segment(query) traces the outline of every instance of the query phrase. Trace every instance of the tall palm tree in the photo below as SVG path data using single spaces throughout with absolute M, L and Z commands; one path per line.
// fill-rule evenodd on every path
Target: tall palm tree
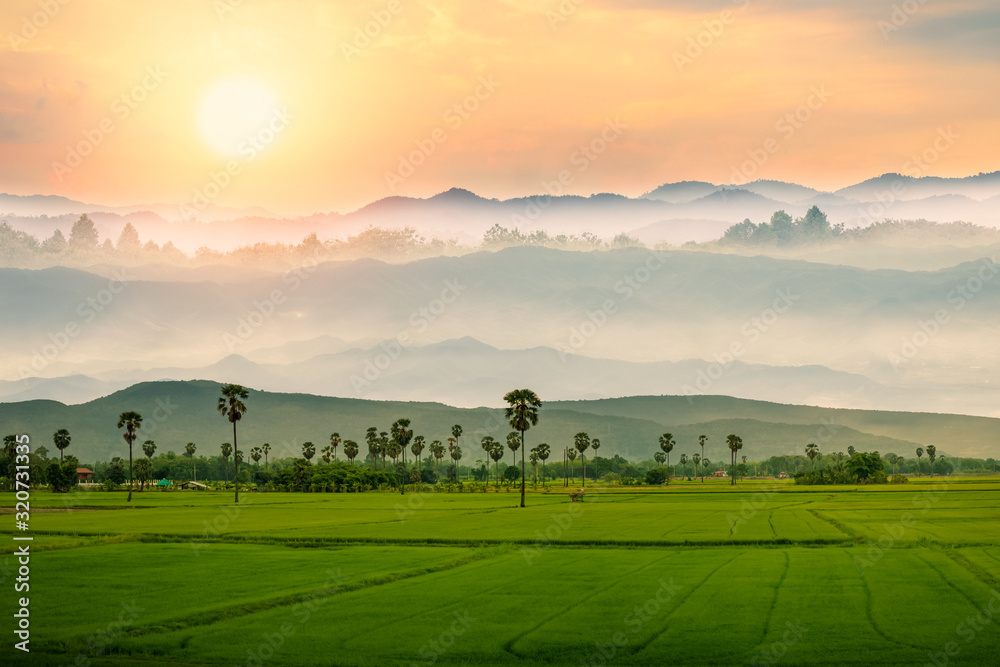
M 669 454 L 676 444 L 671 433 L 665 433 L 659 437 L 659 445 L 662 451 L 666 454 L 667 459 L 667 473 L 666 484 L 669 485 L 670 477 Z
M 328 445 L 321 449 L 321 458 L 326 464 L 330 464 L 333 452 L 332 446 Z
M 359 452 L 359 448 L 357 443 L 352 440 L 345 440 L 343 444 L 344 444 L 344 450 L 345 454 L 348 458 L 350 463 L 353 464 L 355 458 Z
M 451 433 L 454 440 L 454 444 L 458 444 L 459 439 L 463 433 L 463 426 L 456 424 L 452 426 Z
M 577 458 L 578 454 L 577 450 L 574 448 L 568 448 L 566 455 L 569 461 L 570 465 L 570 472 L 573 472 L 572 468 L 573 468 L 572 464 L 574 463 L 576 458 Z M 567 487 L 568 485 L 568 477 L 567 479 Z
M 928 456 L 929 460 L 930 468 L 930 476 L 933 477 L 933 467 L 936 457 L 936 446 L 932 445 L 926 446 L 926 452 Z
M 525 507 L 525 494 L 524 433 L 532 426 L 537 425 L 539 418 L 539 409 L 542 404 L 536 393 L 529 389 L 517 389 L 507 393 L 504 398 L 508 405 L 505 409 L 505 418 L 509 420 L 510 426 L 521 433 L 521 466 L 522 470 L 521 495 L 520 507 Z
M 439 470 L 441 461 L 444 457 L 445 453 L 445 448 L 442 442 L 438 440 L 435 440 L 427 447 L 435 459 L 435 467 L 436 471 Z
M 417 459 L 418 467 L 418 474 L 421 474 L 422 461 L 421 456 L 422 452 L 425 448 L 425 436 L 419 435 L 414 437 L 413 443 L 411 447 L 411 451 Z
M 504 449 L 502 444 L 487 436 L 489 440 L 489 446 L 488 455 L 493 461 L 495 465 L 495 478 L 496 488 L 499 488 L 499 472 L 498 465 L 504 454 Z
M 333 432 L 330 437 L 330 446 L 333 451 L 333 457 L 336 462 L 337 459 L 337 449 L 341 443 L 341 435 L 337 432 Z
M 706 435 L 699 435 L 698 440 L 699 440 L 699 444 L 701 448 L 701 459 L 706 461 L 704 454 L 704 449 L 706 442 L 708 438 Z M 702 472 L 701 481 L 704 482 L 704 469 Z M 707 462 L 704 466 L 707 467 Z
M 506 437 L 506 444 L 512 453 L 513 463 L 516 467 L 517 459 L 516 451 L 520 448 L 521 442 L 520 434 L 516 431 L 511 431 Z
M 315 455 L 316 451 L 315 445 L 310 441 L 308 441 L 302 444 L 302 455 L 306 460 L 311 462 L 311 458 Z
M 186 456 L 192 459 L 193 481 L 196 481 L 196 462 L 194 456 L 197 447 L 195 443 L 189 442 L 185 447 L 185 456 Z
M 663 451 L 659 451 L 654 454 L 654 459 L 661 467 L 667 459 L 666 455 Z
M 265 460 L 265 468 L 266 472 L 269 472 L 269 468 L 268 455 L 271 448 L 270 447 L 269 443 L 264 443 L 261 448 L 262 453 L 263 452 Z
M 819 452 L 819 447 L 814 443 L 809 443 L 805 448 L 805 452 L 807 456 L 810 460 L 812 464 L 813 469 L 815 469 L 815 465 L 814 460 L 818 456 Z
M 462 457 L 462 451 L 460 446 L 453 445 L 449 447 L 450 455 L 454 462 L 455 472 L 455 478 L 456 482 L 459 481 L 459 462 Z
M 682 467 L 686 465 L 688 458 L 686 454 L 682 454 L 679 462 Z
M 69 446 L 71 441 L 71 437 L 69 431 L 64 428 L 56 431 L 53 436 L 53 442 L 55 446 L 60 452 L 60 463 L 63 463 L 63 450 Z
M 731 486 L 735 485 L 736 452 L 742 449 L 743 444 L 742 439 L 734 434 L 729 434 L 726 439 L 727 446 L 730 450 L 732 459 Z
M 550 454 L 550 446 L 546 443 L 540 443 L 537 447 L 539 457 L 542 463 L 543 481 L 543 488 L 545 485 L 545 462 Z
M 156 449 L 156 443 L 152 440 L 147 440 L 142 444 L 142 449 L 150 464 L 150 482 L 151 480 L 152 470 L 151 459 Z
M 574 448 L 580 453 L 582 464 L 582 484 L 585 489 L 585 452 L 590 446 L 591 442 L 589 436 L 586 432 L 579 432 L 574 437 Z
M 387 432 L 380 432 L 378 439 L 379 450 L 382 460 L 382 465 L 384 471 L 386 468 L 386 457 L 389 453 L 389 438 Z
M 402 454 L 404 470 L 401 486 L 401 495 L 405 494 L 405 489 L 406 477 L 408 473 L 405 468 L 406 464 L 405 453 L 413 437 L 413 430 L 409 428 L 411 421 L 408 419 L 403 418 L 395 421 L 391 427 L 392 437 L 395 447 L 398 447 Z M 457 430 L 460 436 L 461 432 L 461 427 L 456 425 L 453 429 L 453 433 Z
M 224 475 L 228 476 L 228 459 L 232 452 L 232 445 L 227 442 L 221 445 L 221 452 L 223 459 L 223 471 Z
M 594 451 L 593 457 L 596 458 L 597 456 L 597 452 L 601 445 L 601 441 L 597 438 L 593 438 L 591 441 L 591 447 Z
M 133 467 L 132 446 L 137 437 L 136 432 L 141 426 L 143 419 L 139 413 L 132 411 L 121 412 L 118 422 L 118 428 L 126 428 L 123 437 L 129 446 L 129 492 L 127 502 L 130 502 L 132 497 L 133 471 Z
M 848 456 L 853 458 L 854 454 L 855 456 L 856 450 L 854 446 L 848 446 Z
M 227 384 L 222 386 L 221 390 L 222 396 L 218 399 L 217 410 L 230 421 L 233 427 L 233 441 L 235 468 L 234 476 L 235 484 L 235 503 L 239 503 L 239 468 L 240 456 L 237 438 L 237 423 L 248 410 L 244 402 L 248 397 L 248 390 L 242 386 L 237 384 Z
M 369 427 L 366 431 L 365 440 L 368 447 L 369 454 L 372 459 L 373 467 L 377 469 L 378 458 L 380 453 L 381 448 L 379 442 L 378 431 L 376 427 Z
M 254 462 L 259 472 L 259 461 L 262 456 L 262 452 L 261 447 L 256 446 L 251 449 L 250 455 Z
M 700 467 L 701 456 L 696 452 L 696 453 L 692 455 L 692 460 L 694 467 L 694 476 L 697 477 L 699 473 Z
M 531 453 L 529 459 L 533 467 L 534 479 L 533 487 L 537 490 L 537 468 L 539 460 L 539 455 L 538 451 L 537 446 L 531 449 Z
M 921 459 L 924 453 L 924 449 L 919 447 L 915 451 L 917 458 L 918 458 L 917 475 L 920 476 L 920 469 Z

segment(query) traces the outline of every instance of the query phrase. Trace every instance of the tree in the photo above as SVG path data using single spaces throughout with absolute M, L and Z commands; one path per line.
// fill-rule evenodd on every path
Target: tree
M 336 462 L 337 459 L 337 449 L 341 443 L 341 435 L 337 432 L 333 432 L 330 437 L 330 446 L 333 451 L 333 457 Z
M 391 427 L 392 438 L 394 445 L 394 449 L 397 448 L 402 453 L 404 470 L 404 476 L 406 463 L 405 457 L 406 451 L 414 435 L 413 430 L 409 428 L 411 421 L 408 419 L 403 418 L 395 421 Z M 457 425 L 452 428 L 453 435 L 457 432 L 456 438 L 461 435 L 462 429 Z M 401 495 L 405 494 L 405 476 L 400 485 Z
M 930 469 L 931 477 L 933 477 L 934 471 L 934 464 L 936 457 L 936 446 L 932 445 L 928 445 L 926 448 L 926 452 L 928 456 L 930 464 Z
M 60 462 L 63 462 L 63 451 L 70 445 L 71 439 L 70 432 L 64 428 L 56 431 L 53 436 L 53 443 L 60 452 Z
M 856 451 L 855 447 L 853 446 L 848 446 L 848 452 L 847 452 L 849 457 L 853 457 L 855 455 Z
M 142 490 L 144 484 L 148 485 L 152 478 L 152 466 L 150 458 L 137 460 L 135 467 L 136 478 L 140 483 L 140 490 Z
M 235 472 L 234 476 L 236 480 L 235 489 L 235 503 L 239 503 L 239 484 L 238 480 L 240 456 L 238 446 L 236 425 L 246 412 L 248 407 L 242 402 L 248 398 L 248 391 L 240 385 L 234 384 L 222 385 L 221 392 L 223 396 L 218 399 L 217 410 L 232 423 L 233 428 Z
M 594 458 L 598 457 L 597 456 L 597 452 L 601 445 L 601 441 L 597 438 L 593 438 L 591 441 L 591 447 L 594 452 Z
M 321 457 L 325 463 L 329 464 L 331 460 L 333 448 L 329 444 L 321 450 L 322 455 Z
M 233 453 L 233 448 L 231 443 L 226 442 L 222 444 L 220 448 L 223 461 L 223 474 L 228 476 L 228 457 Z
M 654 459 L 658 464 L 662 466 L 667 459 L 666 453 L 659 451 L 654 454 Z
M 381 446 L 379 440 L 377 428 L 373 426 L 368 428 L 366 431 L 365 439 L 368 447 L 369 455 L 372 459 L 374 468 L 377 468 L 378 458 L 381 452 Z
M 94 224 L 86 214 L 83 214 L 74 224 L 71 230 L 69 243 L 70 247 L 76 250 L 90 250 L 97 247 L 99 240 L 99 234 Z
M 141 248 L 141 242 L 136 229 L 129 221 L 123 228 L 115 248 L 120 252 L 125 253 L 133 253 L 138 252 Z
M 123 437 L 129 446 L 129 492 L 127 502 L 130 502 L 132 497 L 133 471 L 133 467 L 132 446 L 137 437 L 136 431 L 141 428 L 141 424 L 143 419 L 139 413 L 132 411 L 121 412 L 118 422 L 118 428 L 126 428 Z
M 918 477 L 920 475 L 921 459 L 924 453 L 924 449 L 919 447 L 914 450 L 918 459 L 917 470 Z
M 343 444 L 344 444 L 344 453 L 348 458 L 350 463 L 353 464 L 355 458 L 359 452 L 359 448 L 357 443 L 352 440 L 345 440 Z
M 521 501 L 520 506 L 525 508 L 525 477 L 524 454 L 524 433 L 532 426 L 537 425 L 539 418 L 539 409 L 542 404 L 538 396 L 531 389 L 518 389 L 507 393 L 503 399 L 509 404 L 505 411 L 505 418 L 509 420 L 510 426 L 521 433 L 521 450 L 522 466 Z
M 579 432 L 574 437 L 574 448 L 580 453 L 582 464 L 582 484 L 585 489 L 585 473 L 586 469 L 585 462 L 585 452 L 590 446 L 591 442 L 589 436 L 586 432 Z
M 578 456 L 578 451 L 574 448 L 568 448 L 566 455 L 569 461 L 570 465 L 570 469 L 572 469 L 572 464 Z M 568 477 L 567 479 L 567 487 L 568 485 Z
M 516 465 L 517 460 L 516 457 L 516 453 L 521 444 L 520 434 L 515 431 L 511 431 L 506 437 L 506 445 L 512 451 L 513 465 Z
M 814 461 L 819 453 L 819 449 L 817 445 L 813 443 L 808 443 L 805 449 L 805 452 L 808 457 L 813 465 L 813 469 L 815 469 L 815 465 Z
M 458 470 L 459 462 L 462 457 L 462 451 L 460 446 L 454 445 L 450 445 L 449 449 L 450 455 L 454 462 L 455 481 L 458 481 Z
M 669 454 L 676 444 L 671 433 L 665 433 L 659 437 L 659 445 L 662 451 L 666 454 L 667 468 L 667 473 L 666 484 L 669 485 L 670 473 L 669 458 Z
M 434 439 L 428 447 L 435 460 L 435 468 L 439 469 L 441 460 L 444 458 L 445 452 L 445 448 L 442 442 Z
M 254 462 L 259 471 L 259 461 L 262 457 L 262 451 L 260 447 L 256 446 L 251 449 L 250 454 L 251 458 Z
M 411 451 L 417 459 L 418 469 L 418 474 L 421 474 L 421 458 L 422 452 L 425 448 L 425 436 L 419 435 L 414 437 L 413 443 L 411 446 Z
M 456 424 L 452 426 L 451 433 L 454 440 L 454 444 L 458 444 L 459 439 L 463 433 L 463 429 L 461 425 Z
M 692 461 L 694 466 L 695 475 L 697 478 L 698 474 L 700 465 L 701 457 L 698 453 L 694 453 L 692 457 Z
M 41 245 L 41 251 L 51 253 L 55 254 L 63 252 L 67 247 L 67 242 L 61 230 L 57 229 L 53 232 L 53 235 L 44 241 Z
M 708 462 L 704 455 L 704 449 L 706 442 L 708 438 L 706 435 L 699 435 L 698 439 L 701 450 L 701 459 L 705 462 L 703 466 L 707 468 Z M 704 469 L 700 480 L 704 483 Z
M 539 457 L 542 463 L 543 479 L 543 488 L 545 485 L 545 462 L 550 455 L 550 446 L 546 443 L 540 443 L 536 448 L 538 452 Z
M 499 487 L 499 480 L 498 463 L 503 454 L 503 449 L 493 437 L 489 436 L 484 436 L 481 440 L 481 447 L 486 454 L 486 456 L 494 462 L 495 466 L 495 475 L 497 482 L 497 487 Z
M 143 451 L 150 463 L 150 478 L 151 480 L 152 470 L 151 459 L 156 449 L 156 443 L 152 440 L 148 440 L 143 443 L 142 448 Z
M 537 491 L 537 469 L 539 458 L 537 447 L 531 449 L 531 453 L 529 459 L 532 465 L 534 474 L 534 482 L 533 486 Z
M 731 450 L 732 464 L 732 469 L 735 470 L 736 464 L 736 456 L 738 451 L 742 448 L 743 444 L 742 439 L 734 434 L 729 434 L 726 439 L 727 447 Z M 735 486 L 735 474 L 731 474 L 731 486 Z
M 310 441 L 308 441 L 302 444 L 302 455 L 305 460 L 311 464 L 311 458 L 315 455 L 316 451 L 315 445 Z
M 265 460 L 265 471 L 268 472 L 269 470 L 268 455 L 271 448 L 269 443 L 264 443 L 261 448 L 262 453 L 263 452 Z
M 185 447 L 185 453 L 184 455 L 192 459 L 193 480 L 196 481 L 196 463 L 194 457 L 196 450 L 196 446 L 194 442 L 189 442 Z
M 686 454 L 682 454 L 680 458 L 680 464 L 682 467 L 686 465 L 688 458 Z

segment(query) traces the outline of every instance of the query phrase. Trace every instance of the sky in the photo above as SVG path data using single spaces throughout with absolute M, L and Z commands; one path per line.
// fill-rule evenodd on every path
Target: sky
M 456 186 L 498 199 L 543 193 L 640 195 L 666 182 L 693 180 L 738 184 L 759 178 L 787 180 L 830 191 L 887 172 L 953 177 L 997 170 L 1000 133 L 1000 9 L 994 1 L 748 0 L 506 0 L 474 3 L 455 0 L 377 0 L 371 3 L 279 0 L 6 0 L 0 10 L 0 191 L 15 194 L 53 194 L 105 205 L 157 203 L 260 207 L 278 213 L 347 212 L 389 195 L 425 197 Z

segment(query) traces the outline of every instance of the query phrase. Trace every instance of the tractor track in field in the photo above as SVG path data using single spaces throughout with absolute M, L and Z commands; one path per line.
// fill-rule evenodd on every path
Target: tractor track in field
M 973 609 L 979 611 L 979 604 L 967 593 L 955 585 L 939 568 L 920 553 L 915 553 L 916 557 L 922 561 L 942 579 L 948 586 L 954 590 L 969 602 Z M 963 563 L 958 560 L 951 558 L 950 560 L 958 565 L 978 581 L 982 580 L 976 573 Z
M 775 587 L 773 596 L 764 625 L 762 634 L 757 646 L 758 648 L 762 646 L 770 631 L 771 623 L 777 604 L 778 597 L 780 593 L 781 589 L 790 569 L 790 557 L 787 551 L 784 551 L 785 561 L 785 565 L 783 570 Z
M 865 613 L 869 624 L 875 633 L 881 637 L 887 642 L 893 645 L 911 648 L 920 651 L 926 651 L 927 647 L 919 646 L 898 640 L 891 637 L 879 627 L 874 618 L 873 607 L 873 594 L 863 572 L 859 572 L 859 576 L 865 595 Z M 845 550 L 845 556 L 849 554 Z M 856 566 L 852 561 L 852 565 Z
M 598 595 L 614 588 L 619 584 L 621 577 L 614 582 L 567 606 L 548 617 L 544 619 L 534 626 L 516 635 L 503 644 L 504 651 L 519 659 L 527 659 L 529 656 L 518 652 L 513 649 L 513 644 L 517 641 L 542 627 L 547 623 L 561 615 L 571 608 L 576 606 Z M 677 554 L 667 554 L 664 557 L 652 562 L 640 566 L 626 573 L 625 576 L 634 574 L 641 571 L 659 564 Z
M 622 648 L 622 654 L 630 656 L 635 656 L 645 649 L 654 641 L 664 634 L 669 628 L 669 620 L 697 590 L 701 588 L 706 582 L 720 570 L 736 560 L 744 554 L 738 553 L 732 557 L 713 569 L 686 594 L 681 596 L 677 601 L 673 608 L 665 617 L 661 629 L 655 632 L 646 640 L 633 645 L 627 645 Z

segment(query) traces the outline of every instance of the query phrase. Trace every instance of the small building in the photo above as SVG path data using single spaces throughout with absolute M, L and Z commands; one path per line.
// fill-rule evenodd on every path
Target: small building
M 713 476 L 722 478 L 728 476 L 727 472 L 725 471 L 719 470 L 721 471 L 715 471 Z
M 166 487 L 173 486 L 172 482 L 171 482 L 165 478 L 163 478 L 154 486 L 159 487 Z
M 181 484 L 179 488 L 185 490 L 204 490 L 208 487 L 204 484 L 193 481 L 189 481 Z
M 76 472 L 79 482 L 93 482 L 95 473 L 91 470 L 87 468 L 77 468 Z

